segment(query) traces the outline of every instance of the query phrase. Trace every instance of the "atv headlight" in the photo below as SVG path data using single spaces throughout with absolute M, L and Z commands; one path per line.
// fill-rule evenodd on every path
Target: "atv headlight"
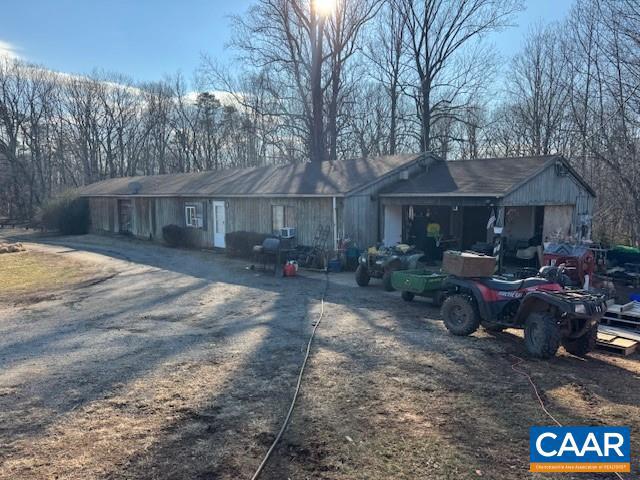
M 586 306 L 583 304 L 578 304 L 580 305 L 576 305 L 574 309 L 575 313 L 584 314 L 586 314 Z
M 376 265 L 382 265 L 383 263 L 383 261 L 382 260 L 378 260 L 374 263 L 376 263 Z

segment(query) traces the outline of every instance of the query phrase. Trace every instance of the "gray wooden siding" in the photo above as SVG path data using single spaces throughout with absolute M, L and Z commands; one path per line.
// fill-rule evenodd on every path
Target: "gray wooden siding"
M 162 241 L 162 227 L 169 225 L 177 225 L 186 228 L 185 205 L 189 203 L 203 203 L 203 228 L 190 228 L 190 232 L 192 236 L 194 243 L 201 248 L 208 248 L 213 247 L 213 228 L 211 218 L 211 205 L 208 199 L 204 198 L 192 198 L 160 197 L 148 199 L 156 205 L 150 208 L 155 209 L 155 228 L 153 232 L 153 238 Z M 150 226 L 154 223 L 150 220 Z
M 319 197 L 313 198 L 235 198 L 223 199 L 226 203 L 226 232 L 243 231 L 248 231 L 268 234 L 272 233 L 272 205 L 281 205 L 285 207 L 285 223 L 290 227 L 295 227 L 297 231 L 298 243 L 304 245 L 312 245 L 319 226 L 328 227 L 332 230 L 327 246 L 331 248 L 333 240 L 333 212 L 332 199 Z M 340 208 L 338 208 L 338 225 L 342 224 L 340 218 Z
M 555 169 L 552 165 L 538 175 L 521 186 L 509 195 L 505 196 L 501 203 L 506 206 L 561 205 L 577 205 L 578 209 L 585 213 L 592 214 L 594 199 L 579 181 L 570 174 L 558 176 Z
M 345 236 L 354 241 L 361 248 L 365 248 L 376 243 L 379 239 L 380 233 L 378 229 L 380 204 L 379 199 L 372 193 L 367 194 L 361 194 L 347 197 L 344 202 L 343 229 Z
M 567 205 L 574 206 L 571 232 L 577 232 L 582 224 L 590 226 L 595 204 L 595 199 L 589 192 L 572 174 L 558 175 L 553 165 L 552 165 L 509 195 L 505 196 L 501 203 L 506 206 L 518 206 L 537 205 L 552 206 Z
M 297 228 L 299 244 L 312 245 L 319 226 L 329 227 L 331 231 L 327 245 L 330 249 L 333 245 L 333 207 L 331 198 L 226 198 L 126 197 L 132 203 L 131 218 L 131 234 L 139 238 L 162 241 L 162 227 L 172 224 L 185 227 L 185 203 L 203 203 L 204 228 L 192 228 L 191 232 L 197 246 L 204 248 L 213 247 L 213 213 L 212 202 L 216 200 L 225 201 L 226 232 L 243 231 L 272 234 L 272 205 L 283 205 L 285 209 L 285 225 Z M 89 198 L 92 231 L 118 233 L 118 198 Z M 343 202 L 337 198 L 338 237 L 341 237 Z
M 360 191 L 353 195 L 349 196 L 344 199 L 343 222 L 343 231 L 346 236 L 355 241 L 360 248 L 365 248 L 374 244 L 381 240 L 382 231 L 381 229 L 381 204 L 378 195 L 381 189 L 400 181 L 401 172 L 399 171 L 392 175 L 388 176 Z M 415 174 L 425 168 L 417 163 L 408 167 L 409 174 Z
M 92 230 L 97 233 L 107 232 L 114 233 L 119 233 L 118 200 L 131 200 L 131 234 L 135 237 L 152 240 L 162 241 L 162 227 L 171 224 L 185 227 L 185 218 L 184 209 L 185 203 L 195 201 L 204 202 L 205 206 L 204 214 L 206 219 L 208 214 L 209 206 L 207 199 L 160 198 L 138 197 L 124 197 L 120 198 L 90 198 L 89 201 Z M 201 247 L 211 247 L 213 242 L 213 234 L 206 229 L 210 227 L 212 221 L 205 219 L 205 229 L 192 229 L 196 244 Z
M 90 198 L 89 202 L 91 223 L 91 227 L 94 232 L 115 232 L 114 219 L 114 211 L 116 207 L 116 200 L 112 198 Z

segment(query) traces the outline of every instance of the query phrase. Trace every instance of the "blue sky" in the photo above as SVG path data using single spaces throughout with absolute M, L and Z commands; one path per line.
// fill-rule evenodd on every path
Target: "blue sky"
M 225 51 L 224 44 L 229 37 L 229 14 L 245 12 L 252 0 L 108 0 L 0 0 L 3 21 L 0 30 L 0 50 L 12 50 L 21 57 L 56 70 L 73 73 L 90 73 L 94 68 L 122 73 L 141 81 L 160 79 L 164 74 L 180 71 L 189 79 L 197 67 L 203 52 L 225 60 L 229 59 L 229 52 Z M 518 50 L 527 31 L 537 22 L 561 20 L 569 10 L 573 0 L 526 0 L 527 10 L 518 16 L 516 27 L 494 35 L 493 42 L 504 57 L 509 57 Z

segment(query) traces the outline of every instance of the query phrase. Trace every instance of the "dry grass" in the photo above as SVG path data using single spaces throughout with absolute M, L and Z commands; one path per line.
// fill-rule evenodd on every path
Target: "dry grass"
M 16 307 L 0 333 L 3 366 L 0 376 L 0 479 L 120 479 L 225 480 L 250 478 L 271 443 L 286 413 L 324 283 L 302 278 L 283 279 L 245 270 L 245 264 L 189 252 L 174 251 L 122 242 L 120 252 L 133 260 L 128 264 L 108 262 L 119 274 L 96 289 L 41 305 L 35 316 L 31 308 Z M 331 283 L 325 303 L 326 316 L 320 325 L 292 420 L 264 472 L 262 480 L 301 479 L 336 480 L 369 479 L 490 480 L 583 480 L 583 474 L 529 474 L 529 426 L 550 424 L 525 377 L 511 369 L 517 355 L 526 361 L 518 367 L 530 374 L 550 412 L 565 425 L 629 425 L 634 446 L 640 442 L 640 363 L 637 355 L 623 358 L 596 352 L 581 360 L 561 350 L 556 358 L 540 362 L 526 355 L 520 331 L 492 334 L 482 330 L 467 338 L 449 335 L 428 302 L 403 302 L 398 295 L 386 295 L 376 288 L 350 288 Z M 76 251 L 70 254 L 82 264 L 69 268 L 87 269 L 93 260 Z M 637 464 L 624 479 L 640 478 Z M 612 474 L 600 474 L 597 480 L 617 480 Z M 1 265 L 0 281 L 4 281 L 7 265 Z M 59 256 L 49 261 L 68 261 L 66 255 Z M 27 330 L 23 322 L 34 319 Z
M 91 266 L 71 259 L 65 256 L 32 251 L 7 254 L 0 256 L 0 302 L 7 302 L 22 303 L 21 300 L 49 295 L 53 292 L 68 288 L 88 278 L 92 272 Z

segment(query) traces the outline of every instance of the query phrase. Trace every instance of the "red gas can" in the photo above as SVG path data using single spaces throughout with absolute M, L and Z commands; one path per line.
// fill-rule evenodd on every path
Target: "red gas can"
M 296 276 L 296 272 L 297 270 L 295 264 L 291 263 L 288 263 L 284 265 L 283 269 L 283 273 L 285 277 L 291 277 Z

